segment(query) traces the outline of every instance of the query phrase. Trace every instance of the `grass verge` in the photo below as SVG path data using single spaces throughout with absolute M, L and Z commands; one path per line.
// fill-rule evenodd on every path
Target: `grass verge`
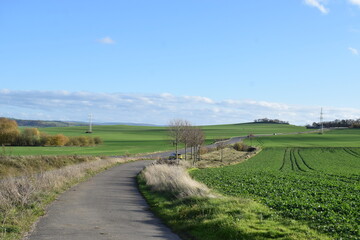
M 72 186 L 89 178 L 97 173 L 123 162 L 129 161 L 129 159 L 109 158 L 104 160 L 100 160 L 67 166 L 63 168 L 45 172 L 17 177 L 8 177 L 1 179 L 0 190 L 0 239 L 9 240 L 21 239 L 25 233 L 29 231 L 34 222 L 41 216 L 45 214 L 45 207 L 54 200 L 56 199 L 57 195 L 68 189 Z
M 329 239 L 328 237 L 320 234 L 311 229 L 305 224 L 298 221 L 285 219 L 281 217 L 269 208 L 250 199 L 218 196 L 216 197 L 202 197 L 197 194 L 185 194 L 186 198 L 178 192 L 183 188 L 189 188 L 185 186 L 174 188 L 173 186 L 166 188 L 161 187 L 155 188 L 151 185 L 147 185 L 148 181 L 143 173 L 138 176 L 139 189 L 149 204 L 152 210 L 156 214 L 169 226 L 184 239 L 208 240 L 227 239 L 275 239 Z M 157 171 L 157 175 L 162 175 L 164 172 Z M 165 177 L 163 179 L 170 179 Z M 186 176 L 186 171 L 184 170 Z

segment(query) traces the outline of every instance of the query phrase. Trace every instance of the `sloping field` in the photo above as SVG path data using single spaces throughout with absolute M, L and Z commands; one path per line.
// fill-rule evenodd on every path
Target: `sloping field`
M 196 179 L 205 183 L 210 187 L 226 195 L 242 197 L 247 196 L 255 199 L 278 211 L 282 216 L 307 222 L 309 226 L 338 239 L 360 239 L 360 148 L 351 146 L 359 146 L 360 130 L 336 130 L 323 135 L 313 134 L 286 136 L 263 137 L 255 140 L 265 148 L 261 153 L 245 162 L 234 166 L 197 170 L 190 172 Z M 309 146 L 324 146 L 326 147 L 300 147 Z M 266 146 L 280 146 L 275 148 Z M 285 146 L 297 146 L 295 147 L 282 147 Z
M 102 145 L 93 147 L 10 147 L 6 149 L 7 154 L 24 155 L 69 155 L 73 154 L 86 155 L 98 155 L 109 156 L 152 152 L 169 150 L 173 149 L 168 136 L 166 127 L 131 126 L 119 125 L 111 126 L 94 126 L 92 136 L 99 136 L 104 142 Z M 267 134 L 275 132 L 281 132 L 285 133 L 292 132 L 305 131 L 305 128 L 296 126 L 279 124 L 235 124 L 233 125 L 223 125 L 205 126 L 201 128 L 205 131 L 206 139 L 206 143 L 210 143 L 215 139 L 247 135 L 251 133 L 256 134 Z M 87 127 L 61 127 L 57 128 L 43 128 L 39 131 L 50 134 L 63 134 L 67 136 L 77 136 L 86 135 Z
M 279 135 L 268 137 L 258 137 L 252 140 L 253 145 L 268 147 L 360 147 L 360 129 L 338 129 L 334 130 L 328 131 L 323 135 L 316 133 L 301 134 L 289 135 Z M 250 143 L 250 140 L 245 140 L 249 143 Z

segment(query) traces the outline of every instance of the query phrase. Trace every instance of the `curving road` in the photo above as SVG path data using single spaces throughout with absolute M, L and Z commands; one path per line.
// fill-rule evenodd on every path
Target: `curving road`
M 24 239 L 33 240 L 121 240 L 141 240 L 145 239 L 164 240 L 180 240 L 180 238 L 176 235 L 148 210 L 148 206 L 146 202 L 138 191 L 135 177 L 145 166 L 151 163 L 151 161 L 138 161 L 119 165 L 95 176 L 87 181 L 76 186 L 60 196 L 59 199 L 50 206 L 46 215 L 40 219 L 32 233 Z

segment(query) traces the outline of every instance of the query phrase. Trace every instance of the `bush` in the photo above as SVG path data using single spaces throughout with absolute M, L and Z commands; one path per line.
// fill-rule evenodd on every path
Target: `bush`
M 40 131 L 36 128 L 25 128 L 21 133 L 18 138 L 17 143 L 16 145 L 25 146 L 37 146 L 41 145 L 40 136 Z
M 256 150 L 256 148 L 249 146 L 241 142 L 237 142 L 239 143 L 235 143 L 233 147 L 235 150 L 239 151 L 252 152 Z
M 98 145 L 103 143 L 102 139 L 99 137 L 95 137 L 94 139 L 95 145 Z
M 16 121 L 5 118 L 0 118 L 0 145 L 14 145 L 16 142 L 20 133 L 18 129 L 18 125 L 17 125 Z
M 54 136 L 47 136 L 47 140 L 45 144 L 45 145 L 50 146 L 64 146 L 69 140 L 70 139 L 62 134 L 58 134 Z

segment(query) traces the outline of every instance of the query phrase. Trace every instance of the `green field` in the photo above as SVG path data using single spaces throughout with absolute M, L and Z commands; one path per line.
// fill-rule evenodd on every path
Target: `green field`
M 323 135 L 315 134 L 308 134 L 254 138 L 253 143 L 263 146 L 263 151 L 256 156 L 243 163 L 228 167 L 197 170 L 191 172 L 194 177 L 223 194 L 232 196 L 253 198 L 265 204 L 285 217 L 306 222 L 311 227 L 338 239 L 360 239 L 360 147 L 360 130 L 333 130 Z
M 259 137 L 252 139 L 252 144 L 254 145 L 266 147 L 360 147 L 360 129 L 335 129 L 337 130 L 326 131 L 323 135 L 316 133 L 301 134 L 289 135 L 279 135 L 268 137 Z M 250 144 L 250 139 L 245 141 Z
M 91 136 L 99 136 L 104 142 L 102 145 L 93 147 L 7 147 L 6 151 L 8 154 L 19 155 L 68 155 L 72 154 L 89 155 L 112 156 L 128 154 L 146 153 L 159 151 L 172 150 L 173 148 L 170 143 L 166 127 L 124 126 L 126 125 L 115 125 L 113 126 L 93 126 L 93 132 Z M 275 124 L 234 124 L 232 125 L 222 125 L 206 126 L 202 127 L 206 136 L 206 143 L 209 144 L 215 139 L 246 135 L 251 134 L 271 134 L 275 132 L 287 133 L 291 132 L 306 131 L 305 127 L 300 127 L 291 125 Z M 67 136 L 75 136 L 86 135 L 87 127 L 59 127 L 57 128 L 41 128 L 40 131 L 50 134 L 63 134 Z

